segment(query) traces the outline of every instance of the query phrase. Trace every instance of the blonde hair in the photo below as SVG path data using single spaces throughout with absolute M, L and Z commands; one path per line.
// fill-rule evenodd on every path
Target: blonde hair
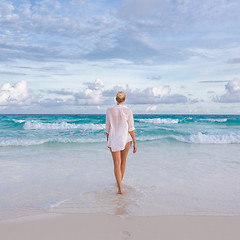
M 125 100 L 126 96 L 124 92 L 123 91 L 119 91 L 116 95 L 116 101 L 119 103 L 123 102 Z

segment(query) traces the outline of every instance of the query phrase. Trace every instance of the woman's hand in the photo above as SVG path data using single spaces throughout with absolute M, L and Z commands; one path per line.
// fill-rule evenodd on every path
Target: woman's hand
M 133 153 L 136 153 L 137 151 L 137 147 L 135 143 L 133 146 Z
M 134 130 L 130 132 L 129 132 L 132 138 L 133 142 L 133 153 L 136 153 L 137 152 L 137 148 L 135 136 L 135 130 Z
M 106 136 L 108 142 L 109 134 L 110 133 L 106 133 Z

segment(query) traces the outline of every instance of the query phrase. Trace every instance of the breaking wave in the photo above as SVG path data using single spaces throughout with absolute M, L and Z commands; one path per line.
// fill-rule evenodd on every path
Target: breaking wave
M 192 134 L 189 136 L 173 136 L 171 137 L 179 141 L 189 143 L 208 144 L 233 144 L 240 143 L 240 135 L 238 134 L 233 133 L 229 134 L 215 134 L 217 135 L 211 134 L 206 134 L 199 132 L 196 134 Z
M 199 119 L 200 121 L 209 122 L 219 122 L 219 123 L 223 122 L 227 122 L 229 120 L 226 118 L 222 118 L 224 119 L 219 118 L 221 119 L 217 119 L 211 118 L 213 119 L 210 118 L 208 119 Z
M 175 124 L 179 123 L 179 119 L 174 119 L 166 118 L 168 119 L 162 118 L 154 118 L 150 119 L 137 119 L 135 120 L 143 123 L 147 123 L 160 124 Z
M 31 120 L 33 121 L 26 121 L 23 127 L 26 130 L 38 130 L 63 129 L 63 130 L 68 129 L 74 129 L 93 130 L 100 130 L 105 129 L 105 124 L 100 124 L 86 123 L 82 124 L 68 123 L 64 121 L 63 121 L 59 123 L 47 123 Z

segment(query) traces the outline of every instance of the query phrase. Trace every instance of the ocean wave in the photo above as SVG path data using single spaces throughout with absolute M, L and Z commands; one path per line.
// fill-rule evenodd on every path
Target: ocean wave
M 142 142 L 146 141 L 150 141 L 159 140 L 166 138 L 165 136 L 139 136 L 141 137 L 136 137 L 136 140 L 139 141 L 144 141 Z
M 23 127 L 26 130 L 50 130 L 63 129 L 61 130 L 68 129 L 75 129 L 92 130 L 100 130 L 105 129 L 105 124 L 100 124 L 86 123 L 82 124 L 68 123 L 64 121 L 59 123 L 47 123 L 31 120 L 33 121 L 26 121 Z
M 220 135 L 206 134 L 199 132 L 199 133 L 186 136 L 169 135 L 161 136 L 162 135 L 154 136 L 140 136 L 136 137 L 136 140 L 142 142 L 153 141 L 172 140 L 185 143 L 202 144 L 240 144 L 240 135 L 234 134 L 228 134 L 230 135 L 224 134 Z M 58 138 L 35 139 L 7 138 L 0 139 L 0 147 L 15 146 L 30 146 L 48 144 L 55 144 L 59 143 L 66 144 L 75 144 L 80 143 L 78 144 L 93 143 L 101 143 L 106 141 L 105 137 L 99 138 L 78 138 L 56 137 Z
M 151 119 L 137 119 L 135 120 L 141 122 L 146 123 L 161 124 L 175 124 L 179 123 L 179 119 L 174 119 L 166 118 L 168 119 L 162 118 L 153 118 Z
M 18 123 L 23 123 L 27 120 L 22 120 L 12 119 L 13 122 Z
M 52 209 L 56 208 L 70 200 L 71 199 L 64 199 L 66 200 L 57 201 L 54 203 L 50 205 L 50 209 Z
M 170 136 L 178 141 L 190 143 L 207 144 L 233 144 L 240 143 L 240 135 L 236 134 L 221 134 L 223 135 L 217 134 L 216 135 L 210 134 L 204 134 L 200 132 L 196 133 L 198 134 L 192 134 L 189 136 Z
M 213 122 L 226 122 L 229 120 L 226 118 L 222 119 L 218 119 L 210 118 L 208 119 L 199 119 L 199 121 Z
M 38 140 L 22 139 L 2 139 L 4 140 L 0 140 L 0 145 L 1 147 L 12 146 L 25 146 L 40 145 L 45 143 L 47 141 L 45 140 Z
M 225 134 L 219 135 L 221 134 L 216 135 L 212 134 L 206 134 L 199 132 L 199 133 L 186 136 L 169 135 L 161 136 L 160 135 L 156 136 L 146 136 L 136 137 L 137 141 L 148 141 L 165 140 L 169 139 L 170 140 L 174 140 L 180 142 L 188 143 L 201 144 L 239 144 L 240 142 L 240 134 L 234 134 L 236 133 L 229 134 Z
M 104 138 L 87 139 L 81 138 L 76 139 L 66 138 L 49 138 L 47 139 L 4 139 L 0 140 L 0 147 L 15 146 L 33 146 L 51 143 L 100 143 L 106 141 L 106 139 Z

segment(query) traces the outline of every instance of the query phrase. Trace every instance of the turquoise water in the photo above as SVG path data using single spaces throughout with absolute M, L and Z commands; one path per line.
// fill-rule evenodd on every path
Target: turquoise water
M 0 115 L 0 219 L 48 212 L 104 212 L 120 215 L 196 214 L 205 215 L 240 215 L 240 116 L 172 115 L 134 115 L 138 150 L 136 154 L 129 152 L 125 177 L 123 182 L 124 196 L 116 195 L 117 190 L 113 173 L 111 154 L 106 146 L 105 131 L 105 115 Z
M 14 115 L 0 116 L 0 146 L 25 146 L 45 144 L 56 143 L 96 143 L 105 141 L 105 115 Z M 182 115 L 172 116 L 140 115 L 135 115 L 135 124 L 138 141 L 164 140 L 191 143 L 210 144 L 219 144 L 240 143 L 240 116 L 186 116 Z

